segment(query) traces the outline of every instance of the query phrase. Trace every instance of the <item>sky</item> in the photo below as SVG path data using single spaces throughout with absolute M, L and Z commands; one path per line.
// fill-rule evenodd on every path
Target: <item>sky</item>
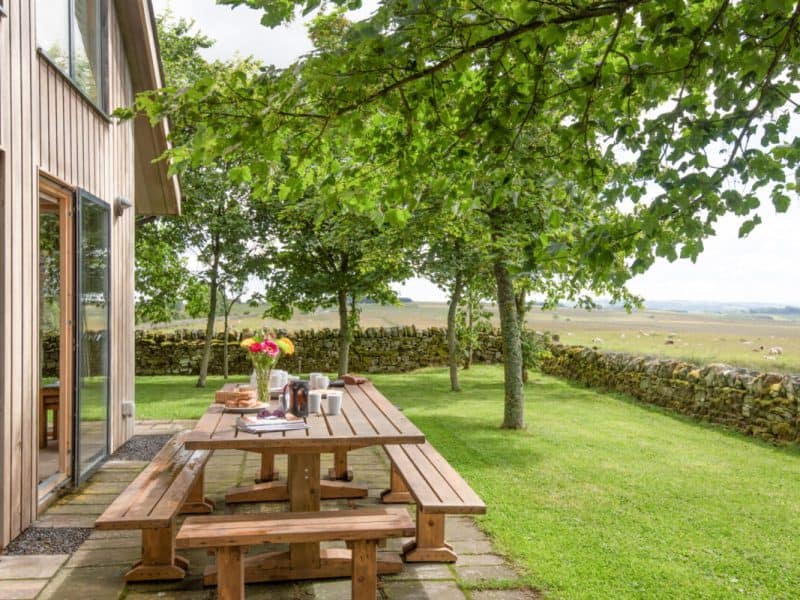
M 684 260 L 671 263 L 661 259 L 646 273 L 633 279 L 628 288 L 648 300 L 668 300 L 773 303 L 777 305 L 800 305 L 800 198 L 795 198 L 788 212 L 777 216 L 765 194 L 759 214 L 764 222 L 745 239 L 738 239 L 739 220 L 733 216 L 724 218 L 718 223 L 716 236 L 705 241 L 704 251 L 695 263 Z M 304 25 L 299 20 L 287 26 L 271 30 L 260 25 L 260 12 L 247 8 L 218 6 L 211 0 L 153 0 L 156 13 L 162 13 L 168 6 L 176 16 L 193 19 L 200 30 L 217 42 L 206 54 L 208 59 L 227 59 L 237 56 L 254 56 L 266 63 L 284 68 L 311 49 Z M 396 287 L 400 294 L 418 301 L 445 301 L 444 293 L 425 279 L 412 279 Z M 366 17 L 375 5 L 375 0 L 365 0 L 363 9 L 350 15 L 355 18 Z

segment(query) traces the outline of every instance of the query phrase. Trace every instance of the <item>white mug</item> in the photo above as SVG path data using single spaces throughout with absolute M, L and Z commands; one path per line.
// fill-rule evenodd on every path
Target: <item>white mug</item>
M 321 387 L 316 384 L 317 379 L 324 374 L 317 372 L 311 372 L 309 375 L 309 384 L 311 389 L 315 389 L 319 387 Z
M 329 415 L 338 415 L 340 412 L 342 404 L 342 392 L 334 391 L 330 391 L 327 393 L 328 411 L 327 411 Z
M 323 394 L 323 392 L 319 390 L 311 390 L 309 393 L 308 404 L 308 408 L 309 414 L 315 414 L 320 412 L 321 405 Z
M 316 385 L 312 386 L 316 389 L 327 389 L 330 384 L 330 380 L 326 375 L 320 374 L 316 379 Z

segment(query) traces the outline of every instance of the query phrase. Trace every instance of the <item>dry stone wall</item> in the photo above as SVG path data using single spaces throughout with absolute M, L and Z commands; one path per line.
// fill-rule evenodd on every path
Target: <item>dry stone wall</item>
M 800 442 L 800 376 L 764 373 L 718 364 L 699 366 L 677 360 L 608 352 L 577 346 L 554 344 L 540 366 L 544 372 L 598 388 L 622 392 L 640 401 L 736 429 L 750 435 L 778 443 Z M 412 327 L 369 328 L 355 333 L 351 348 L 350 371 L 365 373 L 400 373 L 424 367 L 445 365 L 447 357 L 446 331 L 440 328 L 420 329 Z M 136 375 L 194 375 L 198 373 L 204 346 L 204 332 L 183 330 L 170 333 L 136 332 Z M 336 372 L 338 351 L 336 329 L 298 331 L 290 334 L 296 346 L 295 356 L 281 358 L 280 367 L 293 372 Z M 238 344 L 252 333 L 246 331 L 232 334 L 228 343 L 230 374 L 249 374 L 251 367 L 246 352 Z M 495 333 L 485 336 L 474 358 L 477 363 L 502 363 L 501 337 Z M 56 376 L 58 340 L 45 338 L 43 359 L 44 376 Z M 209 374 L 222 374 L 224 341 L 221 334 L 213 338 Z M 97 354 L 92 348 L 84 348 L 91 357 Z
M 354 372 L 371 373 L 381 372 L 386 373 L 406 372 L 419 368 L 446 364 L 447 356 L 446 333 L 442 328 L 419 329 L 411 327 L 369 328 L 355 333 L 350 351 L 350 370 Z M 167 333 L 136 332 L 136 375 L 194 375 L 198 373 L 204 347 L 204 332 L 187 330 Z M 291 372 L 334 372 L 338 365 L 338 331 L 329 329 L 297 331 L 289 334 L 296 346 L 295 355 L 282 357 L 279 366 Z M 229 373 L 234 374 L 247 374 L 252 370 L 245 350 L 240 347 L 240 341 L 253 334 L 248 331 L 231 334 L 228 344 L 229 358 Z M 489 335 L 484 339 L 483 349 L 475 354 L 475 362 L 498 362 L 502 360 L 501 341 L 498 335 Z M 220 334 L 213 338 L 209 374 L 223 374 L 224 337 Z
M 542 370 L 550 374 L 582 383 L 592 387 L 622 392 L 644 402 L 736 429 L 744 433 L 776 443 L 800 442 L 800 376 L 758 372 L 722 364 L 713 364 L 702 367 L 681 361 L 608 352 L 583 347 L 554 344 L 550 348 L 551 356 L 543 361 Z

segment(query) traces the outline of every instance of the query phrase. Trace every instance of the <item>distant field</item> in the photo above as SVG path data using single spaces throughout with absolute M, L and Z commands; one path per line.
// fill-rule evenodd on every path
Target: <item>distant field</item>
M 638 311 L 629 315 L 623 311 L 609 309 L 590 311 L 571 309 L 544 311 L 535 308 L 528 315 L 528 328 L 560 334 L 562 343 L 595 346 L 604 349 L 679 358 L 698 363 L 724 362 L 735 365 L 773 371 L 800 373 L 800 320 L 750 316 L 744 313 L 726 315 L 656 311 Z M 386 327 L 412 325 L 421 328 L 445 326 L 446 306 L 441 303 L 413 303 L 396 306 L 362 305 L 361 327 Z M 297 314 L 288 322 L 260 318 L 263 308 L 237 307 L 231 319 L 231 326 L 233 330 L 250 329 L 265 325 L 290 330 L 332 328 L 338 327 L 338 315 L 334 309 L 307 314 Z M 183 320 L 156 327 L 161 330 L 172 330 L 178 328 L 203 329 L 203 320 Z M 769 356 L 767 352 L 772 347 L 782 347 L 783 355 Z M 222 319 L 217 322 L 217 330 L 222 331 Z M 666 344 L 669 338 L 675 343 Z

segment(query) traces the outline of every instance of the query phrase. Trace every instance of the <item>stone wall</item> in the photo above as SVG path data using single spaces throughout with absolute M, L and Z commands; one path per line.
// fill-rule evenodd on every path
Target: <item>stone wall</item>
M 583 347 L 554 344 L 550 347 L 552 356 L 543 361 L 542 370 L 547 373 L 582 383 L 591 387 L 617 391 L 627 394 L 643 402 L 660 406 L 684 414 L 737 429 L 741 432 L 773 442 L 800 442 L 800 376 L 763 373 L 716 363 L 702 367 L 671 359 L 662 359 L 601 351 Z
M 447 348 L 444 328 L 419 329 L 412 327 L 369 328 L 355 333 L 350 352 L 350 371 L 363 373 L 391 372 L 405 372 L 424 367 L 445 365 L 447 358 Z M 167 375 L 172 374 L 193 375 L 198 373 L 204 345 L 204 333 L 199 331 L 179 331 L 172 333 L 154 333 L 136 331 L 136 375 Z M 337 330 L 324 329 L 299 331 L 289 334 L 296 347 L 295 355 L 281 357 L 279 367 L 294 372 L 335 372 L 338 365 Z M 246 374 L 252 371 L 246 351 L 239 346 L 241 340 L 252 335 L 248 331 L 231 334 L 229 344 L 229 373 L 234 374 Z M 498 335 L 486 336 L 483 349 L 475 355 L 475 362 L 498 362 L 502 360 L 501 342 Z M 213 338 L 209 374 L 222 374 L 224 341 L 220 333 Z

